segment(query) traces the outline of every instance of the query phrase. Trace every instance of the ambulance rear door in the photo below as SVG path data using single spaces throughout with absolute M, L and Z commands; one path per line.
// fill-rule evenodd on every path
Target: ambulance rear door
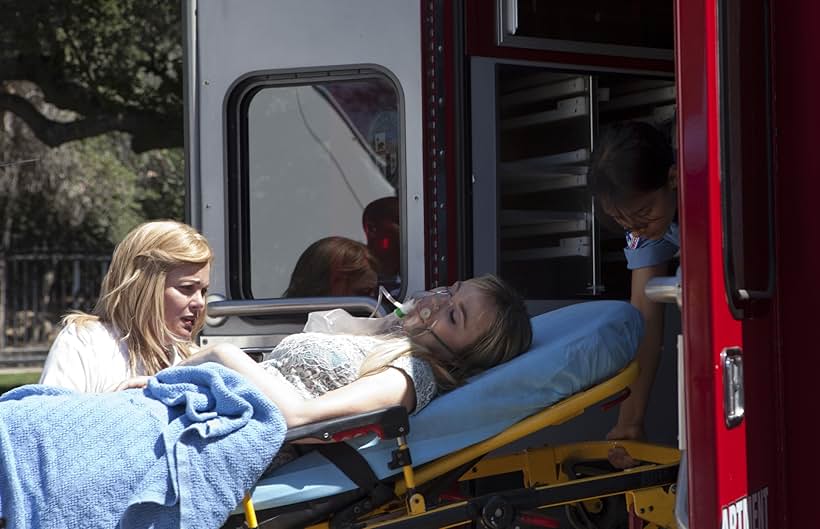
M 354 2 L 285 0 L 233 0 L 200 2 L 186 1 L 186 155 L 189 184 L 189 217 L 215 249 L 208 323 L 201 342 L 225 340 L 258 352 L 272 348 L 281 336 L 300 330 L 309 311 L 340 306 L 362 315 L 375 309 L 372 285 L 343 285 L 335 267 L 332 279 L 318 272 L 317 258 L 297 271 L 297 262 L 309 246 L 331 236 L 368 245 L 384 261 L 391 261 L 377 279 L 398 296 L 424 288 L 424 238 L 423 231 L 420 6 L 405 0 L 366 0 Z M 319 295 L 304 296 L 304 289 L 289 289 L 295 273 L 309 286 L 325 286 Z M 377 217 L 367 233 L 362 213 L 374 202 Z M 340 249 L 332 249 L 332 258 L 342 258 Z

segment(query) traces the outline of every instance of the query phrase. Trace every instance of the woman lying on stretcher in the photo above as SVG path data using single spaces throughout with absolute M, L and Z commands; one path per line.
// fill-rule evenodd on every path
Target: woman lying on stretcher
M 220 526 L 265 469 L 277 457 L 288 427 L 402 404 L 409 411 L 421 410 L 438 390 L 453 388 L 471 375 L 514 357 L 528 348 L 533 333 L 522 301 L 497 279 L 484 276 L 423 295 L 397 327 L 393 318 L 378 320 L 392 325 L 380 335 L 303 333 L 284 339 L 268 360 L 259 365 L 235 346 L 221 345 L 198 352 L 179 365 L 158 372 L 154 381 L 145 376 L 122 383 L 120 389 L 147 386 L 144 390 L 109 393 L 82 393 L 62 388 L 38 385 L 24 386 L 0 396 L 0 525 L 20 529 L 40 527 L 109 527 L 204 528 Z
M 340 416 L 365 412 L 401 404 L 410 412 L 418 412 L 440 391 L 446 391 L 460 385 L 469 377 L 515 357 L 529 348 L 532 337 L 530 322 L 522 299 L 497 277 L 487 275 L 424 293 L 405 317 L 375 334 L 334 334 L 307 332 L 286 337 L 262 363 L 257 364 L 236 346 L 220 345 L 204 349 L 179 365 L 190 365 L 217 362 L 238 372 L 276 404 L 290 427 Z M 137 377 L 122 383 L 118 389 L 143 387 L 150 377 Z

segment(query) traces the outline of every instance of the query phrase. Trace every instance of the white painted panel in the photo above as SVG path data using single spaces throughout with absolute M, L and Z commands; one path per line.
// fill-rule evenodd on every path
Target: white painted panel
M 424 262 L 423 203 L 413 198 L 422 196 L 422 165 L 420 4 L 411 0 L 365 0 L 347 1 L 325 0 L 188 0 L 189 15 L 194 21 L 195 34 L 189 40 L 197 47 L 187 55 L 196 59 L 197 81 L 187 92 L 189 107 L 196 115 L 187 120 L 197 129 L 191 132 L 191 152 L 198 153 L 196 164 L 201 191 L 201 228 L 219 254 L 213 268 L 212 292 L 227 293 L 225 221 L 226 181 L 225 103 L 232 86 L 239 80 L 255 72 L 285 72 L 308 68 L 365 67 L 372 64 L 391 73 L 397 82 L 403 99 L 404 139 L 402 158 L 405 162 L 406 187 L 403 225 L 407 247 L 404 251 L 408 292 L 424 288 Z M 190 13 L 195 7 L 196 17 Z

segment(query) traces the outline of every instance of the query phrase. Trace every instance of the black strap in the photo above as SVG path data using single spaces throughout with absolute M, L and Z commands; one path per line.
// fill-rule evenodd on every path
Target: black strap
M 318 445 L 318 451 L 326 458 L 334 464 L 350 479 L 359 487 L 369 493 L 382 484 L 373 471 L 365 459 L 358 451 L 348 444 L 344 442 L 338 442 Z
M 331 519 L 331 529 L 355 526 L 354 522 L 359 516 L 385 504 L 395 497 L 393 488 L 380 481 L 364 458 L 355 448 L 343 442 L 318 445 L 318 451 L 336 466 L 364 492 L 364 497 L 336 513 Z

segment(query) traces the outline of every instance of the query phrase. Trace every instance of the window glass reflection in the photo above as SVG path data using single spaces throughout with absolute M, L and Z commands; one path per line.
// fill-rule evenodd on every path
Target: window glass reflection
M 383 280 L 391 290 L 400 288 L 400 235 L 398 214 L 400 159 L 398 96 L 393 84 L 381 77 L 295 86 L 268 86 L 255 91 L 247 104 L 247 199 L 250 252 L 250 290 L 255 298 L 290 296 L 375 295 L 377 280 Z

